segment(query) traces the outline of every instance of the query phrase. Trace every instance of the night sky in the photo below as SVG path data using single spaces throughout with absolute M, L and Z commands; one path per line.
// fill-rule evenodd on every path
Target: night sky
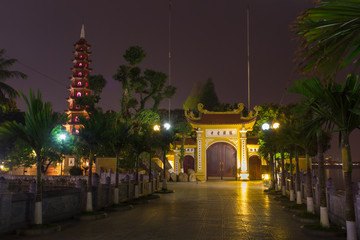
M 138 45 L 144 48 L 148 56 L 141 67 L 168 73 L 168 0 L 131 0 L 126 1 L 112 0 L 101 1 L 69 0 L 56 1 L 40 0 L 33 1 L 25 0 L 8 0 L 1 3 L 0 26 L 1 31 L 0 48 L 6 49 L 6 56 L 20 60 L 14 68 L 28 74 L 27 80 L 11 79 L 6 82 L 12 86 L 28 94 L 29 88 L 40 89 L 45 100 L 51 102 L 55 111 L 62 112 L 69 107 L 65 99 L 70 95 L 67 89 L 70 83 L 74 44 L 80 37 L 81 24 L 85 22 L 86 39 L 91 45 L 92 74 L 103 74 L 108 82 L 102 94 L 102 99 L 99 106 L 105 109 L 120 110 L 119 102 L 122 91 L 120 83 L 111 79 L 119 65 L 125 63 L 122 57 L 128 46 Z M 181 108 L 196 81 L 205 82 L 210 76 L 214 81 L 219 100 L 228 103 L 242 102 L 247 105 L 247 66 L 246 43 L 246 6 L 250 7 L 251 100 L 251 107 L 267 103 L 287 104 L 296 100 L 297 96 L 289 95 L 284 92 L 291 82 L 300 78 L 293 60 L 297 44 L 289 28 L 299 13 L 312 6 L 313 0 L 172 0 L 172 84 L 177 87 L 177 92 L 172 101 L 172 108 Z M 24 110 L 24 102 L 19 99 L 18 106 Z M 167 107 L 167 101 L 162 106 Z

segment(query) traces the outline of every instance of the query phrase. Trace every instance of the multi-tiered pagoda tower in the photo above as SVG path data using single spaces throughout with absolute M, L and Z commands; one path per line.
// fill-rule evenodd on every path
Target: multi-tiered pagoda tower
M 89 66 L 90 62 L 89 57 L 91 53 L 88 51 L 91 46 L 87 42 L 85 39 L 85 32 L 84 25 L 82 25 L 80 37 L 80 40 L 75 43 L 74 46 L 75 47 L 72 72 L 74 72 L 70 78 L 71 84 L 68 89 L 70 92 L 70 97 L 66 99 L 69 103 L 69 109 L 65 112 L 69 115 L 69 120 L 65 126 L 67 131 L 70 133 L 77 133 L 80 127 L 79 116 L 88 116 L 86 109 L 87 106 L 83 107 L 77 104 L 76 103 L 76 99 L 86 96 L 90 95 L 91 91 L 89 87 L 89 83 L 88 79 L 89 75 L 92 70 Z

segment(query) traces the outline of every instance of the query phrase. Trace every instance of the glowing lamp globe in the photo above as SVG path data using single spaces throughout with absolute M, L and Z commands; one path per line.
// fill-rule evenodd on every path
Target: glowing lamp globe
M 64 134 L 60 134 L 58 138 L 60 138 L 58 139 L 62 141 L 66 139 L 66 135 Z
M 156 131 L 160 131 L 160 125 L 156 124 L 155 126 L 154 124 L 153 130 Z
M 172 127 L 171 126 L 169 123 L 165 123 L 164 126 L 165 129 L 168 130 Z
M 280 127 L 280 123 L 276 122 L 272 125 L 273 130 L 274 129 L 278 129 Z
M 264 123 L 262 126 L 262 130 L 269 130 L 270 129 L 270 125 L 268 123 Z

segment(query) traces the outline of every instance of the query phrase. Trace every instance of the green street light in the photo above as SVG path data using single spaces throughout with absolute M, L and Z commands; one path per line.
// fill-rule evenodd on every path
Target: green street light
M 59 135 L 58 138 L 61 142 L 62 141 L 66 140 L 67 137 L 66 134 L 63 133 Z

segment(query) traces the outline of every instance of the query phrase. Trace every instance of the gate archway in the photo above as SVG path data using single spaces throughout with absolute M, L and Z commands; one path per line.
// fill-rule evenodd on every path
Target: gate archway
M 211 145 L 206 151 L 207 176 L 207 180 L 236 180 L 236 149 L 232 145 L 222 142 Z
M 263 179 L 261 177 L 261 160 L 258 155 L 254 155 L 249 158 L 249 179 L 252 180 L 259 180 Z

